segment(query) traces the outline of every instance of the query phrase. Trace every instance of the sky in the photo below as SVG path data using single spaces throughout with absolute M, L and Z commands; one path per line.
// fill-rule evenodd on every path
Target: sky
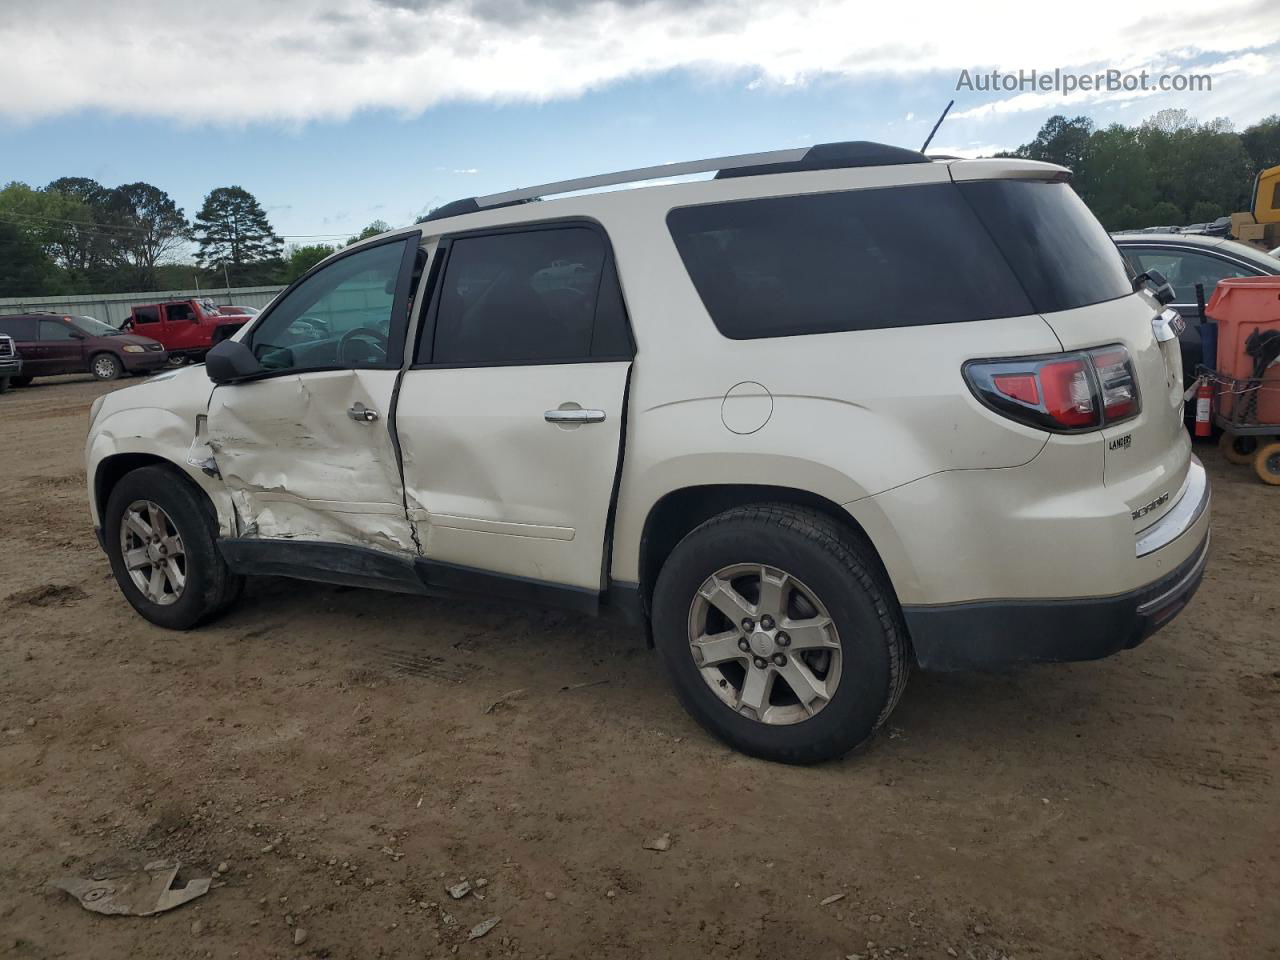
M 1025 143 L 1054 112 L 1133 125 L 1162 108 L 1181 107 L 1203 120 L 1226 116 L 1240 129 L 1280 110 L 1280 4 L 1272 0 L 1163 0 L 1157 5 L 1080 0 L 1070 3 L 915 1 L 908 5 L 819 0 L 783 3 L 764 0 L 221 0 L 3 0 L 0 20 L 0 183 L 17 180 L 39 187 L 60 176 L 89 176 L 108 186 L 141 180 L 160 186 L 193 218 L 209 189 L 238 184 L 258 197 L 276 230 L 291 244 L 340 240 L 377 218 L 398 226 L 451 199 L 631 167 L 832 141 L 868 139 L 919 149 L 948 100 L 957 100 L 929 151 L 976 156 Z M 1092 76 L 1106 70 L 1174 77 L 1208 76 L 1211 90 L 983 90 L 989 72 L 1055 71 Z

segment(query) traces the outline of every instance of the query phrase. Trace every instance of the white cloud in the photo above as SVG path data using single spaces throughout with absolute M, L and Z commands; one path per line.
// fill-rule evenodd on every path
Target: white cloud
M 1165 0 L 1155 21 L 1134 8 L 1098 0 L 1079 0 L 1045 29 L 1020 1 L 996 0 L 976 15 L 971 5 L 919 0 L 908 17 L 900 7 L 831 0 L 799 4 L 782 0 L 222 0 L 216 4 L 165 0 L 6 0 L 0 18 L 0 115 L 21 121 L 86 109 L 195 121 L 288 123 L 344 118 L 361 109 L 382 108 L 414 114 L 444 101 L 542 101 L 573 96 L 625 78 L 681 68 L 711 75 L 739 75 L 757 85 L 791 85 L 825 75 L 918 74 L 923 72 L 1155 62 L 1173 51 L 1211 52 L 1243 63 L 1259 38 L 1275 35 L 1273 0 L 1224 0 L 1207 11 L 1201 0 Z
M 979 143 L 960 146 L 956 145 L 930 145 L 927 152 L 931 155 L 938 155 L 968 158 L 991 157 L 999 153 L 1008 153 L 1016 149 L 1016 145 Z

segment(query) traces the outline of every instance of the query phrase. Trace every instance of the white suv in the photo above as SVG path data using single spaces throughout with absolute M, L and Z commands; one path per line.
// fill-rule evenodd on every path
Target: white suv
M 165 374 L 96 401 L 86 449 L 92 516 L 124 596 L 148 620 L 188 629 L 228 607 L 246 574 L 273 574 L 416 593 L 533 599 L 647 624 L 682 702 L 705 727 L 742 751 L 779 761 L 808 762 L 839 755 L 867 739 L 895 707 L 912 664 L 942 670 L 1096 658 L 1136 645 L 1180 610 L 1199 584 L 1209 543 L 1209 489 L 1185 431 L 1176 317 L 1130 281 L 1118 251 L 1055 166 L 1016 160 L 937 160 L 883 144 L 849 143 L 652 168 L 455 202 L 418 224 L 350 246 L 317 266 L 197 368 Z M 716 178 L 605 192 L 590 189 L 713 169 Z

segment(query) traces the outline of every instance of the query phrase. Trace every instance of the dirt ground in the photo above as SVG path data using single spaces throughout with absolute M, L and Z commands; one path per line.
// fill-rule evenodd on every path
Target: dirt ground
M 1140 648 L 1105 661 L 992 675 L 914 675 L 890 726 L 861 753 L 818 768 L 787 768 L 744 758 L 710 739 L 680 710 L 640 632 L 574 616 L 482 602 L 448 602 L 278 580 L 256 581 L 230 616 L 193 634 L 168 633 L 139 619 L 119 595 L 87 521 L 82 454 L 89 402 L 107 387 L 65 377 L 0 396 L 0 957 L 36 958 L 804 957 L 809 958 L 1256 958 L 1280 956 L 1280 550 L 1280 492 L 1202 449 L 1215 485 L 1214 555 L 1202 590 L 1179 620 Z M 111 861 L 179 857 L 193 877 L 227 868 L 204 898 L 155 918 L 107 917 L 87 912 L 48 881 Z M 476 891 L 455 902 L 445 889 L 466 877 Z M 467 931 L 493 916 L 502 922 L 474 942 Z M 652 852 L 643 842 L 669 832 L 671 848 Z

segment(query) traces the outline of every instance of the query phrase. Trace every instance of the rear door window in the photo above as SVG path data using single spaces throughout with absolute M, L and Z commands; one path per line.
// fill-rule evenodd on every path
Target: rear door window
M 630 356 L 632 348 L 621 294 L 604 239 L 596 229 L 583 226 L 560 226 L 454 238 L 449 245 L 436 308 L 433 343 L 420 343 L 418 363 L 475 365 L 565 362 Z
M 1068 184 L 1037 181 L 990 180 L 960 183 L 958 187 L 977 213 L 1029 296 L 1036 312 L 1044 314 L 1072 309 L 1127 296 L 1133 292 L 1122 257 L 1106 231 Z
M 667 220 L 675 245 L 713 322 L 726 338 L 748 339 L 970 321 L 1035 313 L 1009 266 L 961 194 L 949 183 L 737 201 L 672 209 Z
M 132 318 L 135 324 L 153 324 L 159 322 L 159 306 L 136 307 L 132 313 Z

